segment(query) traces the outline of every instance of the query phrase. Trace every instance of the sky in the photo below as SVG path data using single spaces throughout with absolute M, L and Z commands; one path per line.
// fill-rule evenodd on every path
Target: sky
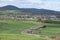
M 31 8 L 44 9 L 48 9 L 53 10 L 60 11 L 60 0 L 0 0 L 0 7 L 8 5 L 12 5 L 16 6 L 20 8 Z

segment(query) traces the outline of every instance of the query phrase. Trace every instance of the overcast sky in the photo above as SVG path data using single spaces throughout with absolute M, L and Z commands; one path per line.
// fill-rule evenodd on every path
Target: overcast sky
M 16 6 L 20 8 L 35 8 L 42 9 L 40 8 L 47 9 L 53 10 L 60 11 L 60 0 L 0 0 L 0 7 L 7 5 L 12 5 Z

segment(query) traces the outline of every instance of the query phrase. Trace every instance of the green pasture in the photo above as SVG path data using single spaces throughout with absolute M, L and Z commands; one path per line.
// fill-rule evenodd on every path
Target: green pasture
M 45 38 L 46 39 L 43 38 L 31 35 L 23 35 L 20 33 L 26 29 L 34 28 L 40 25 L 46 25 L 48 27 L 41 29 L 36 30 L 35 29 L 34 34 L 38 35 L 51 37 L 52 36 L 59 36 L 60 34 L 60 24 L 55 24 L 43 23 L 36 22 L 32 21 L 34 22 L 30 21 L 32 22 L 28 21 L 0 21 L 0 39 L 3 40 L 49 40 Z
M 43 24 L 44 25 L 46 25 L 46 28 L 40 29 L 33 32 L 40 35 L 51 36 L 49 37 L 54 36 L 59 36 L 60 34 L 60 24 L 45 24 L 47 23 Z
M 48 38 L 44 38 L 31 35 L 27 35 L 17 34 L 0 34 L 0 40 L 48 40 Z
M 20 32 L 26 30 L 24 29 L 29 29 L 29 28 L 37 26 L 36 24 L 23 22 L 19 21 L 18 22 L 16 21 L 0 21 L 0 33 L 4 33 L 13 34 L 20 34 Z

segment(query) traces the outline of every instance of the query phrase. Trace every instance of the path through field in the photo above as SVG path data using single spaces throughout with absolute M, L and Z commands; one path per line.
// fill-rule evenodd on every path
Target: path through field
M 33 36 L 40 37 L 44 39 L 51 40 L 51 38 L 50 38 L 47 36 L 46 36 L 35 34 L 32 32 L 32 34 L 30 29 L 25 29 L 25 30 L 20 33 L 22 34 L 29 35 Z

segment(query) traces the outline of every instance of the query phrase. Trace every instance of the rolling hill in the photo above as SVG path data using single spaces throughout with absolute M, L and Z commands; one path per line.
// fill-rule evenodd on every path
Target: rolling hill
M 11 5 L 7 5 L 7 6 L 0 7 L 0 10 L 18 10 L 23 12 L 30 13 L 38 15 L 41 14 L 53 14 L 51 15 L 55 14 L 58 14 L 59 16 L 60 12 L 58 11 L 50 10 L 46 9 L 42 9 L 30 8 L 19 8 L 15 6 Z
M 0 6 L 0 10 L 19 10 L 19 8 L 15 6 L 9 5 L 1 7 Z

